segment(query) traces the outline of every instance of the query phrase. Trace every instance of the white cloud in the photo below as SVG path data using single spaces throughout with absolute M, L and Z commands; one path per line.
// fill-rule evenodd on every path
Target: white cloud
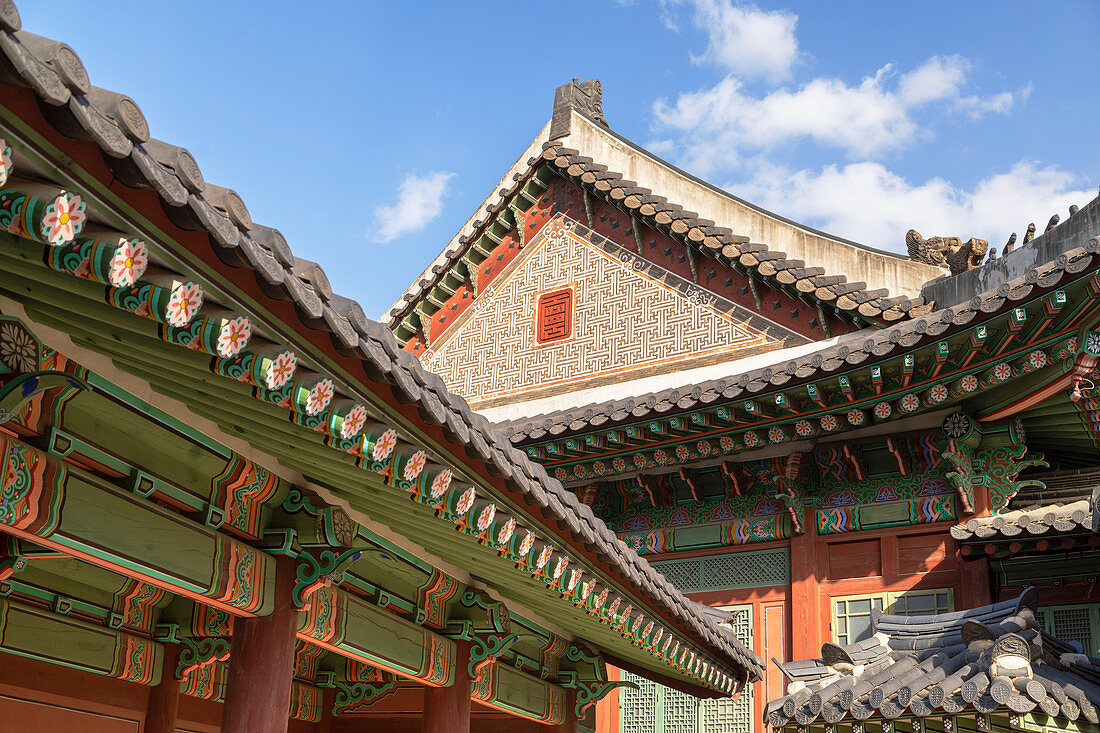
M 898 84 L 898 95 L 904 104 L 914 106 L 956 96 L 965 82 L 970 69 L 970 62 L 961 56 L 956 55 L 948 57 L 937 56 L 931 58 L 919 67 L 901 77 Z
M 1015 93 L 1005 92 L 987 97 L 982 97 L 974 95 L 970 95 L 958 98 L 954 107 L 975 121 L 990 113 L 1007 114 L 1016 103 L 1026 101 L 1033 89 L 1030 83 Z
M 784 11 L 764 11 L 753 5 L 741 4 L 735 5 L 729 0 L 689 0 L 694 7 L 693 23 L 708 34 L 708 45 L 705 53 L 691 58 L 697 63 L 714 63 L 737 75 L 778 81 L 787 78 L 799 55 L 795 30 L 797 15 Z M 668 10 L 670 5 L 679 4 L 684 0 L 663 0 L 665 24 L 674 30 L 676 26 Z
M 399 188 L 397 202 L 391 206 L 380 206 L 375 209 L 376 231 L 375 237 L 378 242 L 386 243 L 406 234 L 419 231 L 425 227 L 442 212 L 442 199 L 455 173 L 444 171 L 431 171 L 421 176 L 410 174 L 406 175 Z
M 857 82 L 821 76 L 775 87 L 774 82 L 788 80 L 802 56 L 795 33 L 798 17 L 786 11 L 769 12 L 734 0 L 661 0 L 662 16 L 667 27 L 678 31 L 675 9 L 691 4 L 693 24 L 707 34 L 707 48 L 692 61 L 712 63 L 725 71 L 719 82 L 654 103 L 654 138 L 646 143 L 650 149 L 703 177 L 723 176 L 746 182 L 728 187 L 734 193 L 797 220 L 870 245 L 903 252 L 905 231 L 914 227 L 927 236 L 976 236 L 1001 249 L 1010 231 L 1023 232 L 1030 220 L 1041 229 L 1055 211 L 1065 217 L 1069 204 L 1084 204 L 1093 197 L 1071 173 L 1023 160 L 1006 172 L 990 175 L 967 191 L 940 177 L 913 183 L 876 161 L 932 137 L 932 126 L 947 116 L 974 121 L 991 114 L 1007 114 L 1029 97 L 1031 85 L 1015 91 L 983 92 L 972 81 L 973 64 L 962 55 L 936 55 L 907 70 L 888 63 Z M 805 142 L 842 151 L 852 163 L 802 171 L 765 163 L 769 150 Z M 755 78 L 774 83 L 762 91 L 748 82 Z
M 814 78 L 796 90 L 781 88 L 759 97 L 748 92 L 738 77 L 730 75 L 711 88 L 681 94 L 672 105 L 662 98 L 653 105 L 658 130 L 665 137 L 656 141 L 677 152 L 684 165 L 703 176 L 738 164 L 745 150 L 766 148 L 803 139 L 842 149 L 852 158 L 873 158 L 905 147 L 930 133 L 915 120 L 915 112 L 932 103 L 958 108 L 972 118 L 990 112 L 1006 113 L 1029 89 L 1015 94 L 1007 92 L 990 97 L 962 96 L 970 64 L 960 56 L 930 58 L 918 68 L 899 76 L 893 65 L 885 65 L 853 87 L 836 78 Z
M 939 235 L 982 238 L 1000 251 L 1013 230 L 1022 236 L 1029 222 L 1035 222 L 1040 233 L 1051 215 L 1057 213 L 1065 220 L 1070 204 L 1085 205 L 1095 193 L 1076 187 L 1080 182 L 1076 176 L 1052 166 L 1044 166 L 1032 161 L 1019 161 L 1007 172 L 994 174 L 978 182 L 972 190 L 964 190 L 939 177 L 915 185 L 875 162 L 858 162 L 841 167 L 828 166 L 819 171 L 795 170 L 764 166 L 757 168 L 750 183 L 730 186 L 730 190 L 772 210 L 840 236 L 883 249 L 904 252 L 904 232 L 913 227 L 927 237 Z

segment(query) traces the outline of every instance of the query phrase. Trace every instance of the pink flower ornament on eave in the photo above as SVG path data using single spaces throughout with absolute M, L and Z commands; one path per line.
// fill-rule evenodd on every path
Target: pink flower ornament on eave
M 267 389 L 274 391 L 281 390 L 294 375 L 297 365 L 297 357 L 293 352 L 285 351 L 276 356 L 268 366 L 265 373 L 265 382 Z
M 86 204 L 79 195 L 68 192 L 62 192 L 47 207 L 41 222 L 40 233 L 43 240 L 51 246 L 60 246 L 73 240 L 82 230 L 87 219 L 86 212 Z
M 341 437 L 345 440 L 350 440 L 359 435 L 365 424 L 367 417 L 367 412 L 364 405 L 357 404 L 345 415 L 341 423 L 340 430 Z M 406 464 L 406 475 L 408 472 L 408 464 Z M 406 480 L 411 480 L 406 476 Z
M 327 378 L 323 378 L 316 383 L 310 391 L 306 399 L 306 411 L 309 416 L 314 416 L 325 410 L 333 398 L 334 394 L 334 386 L 333 381 Z
M 248 318 L 243 316 L 224 320 L 217 342 L 217 353 L 223 358 L 232 358 L 238 356 L 240 352 L 247 344 L 251 336 L 251 324 Z
M 397 440 L 396 431 L 392 428 L 383 432 L 379 437 L 372 449 L 372 456 L 375 462 L 387 461 L 396 446 Z
M 145 272 L 149 262 L 147 245 L 139 239 L 132 239 L 121 242 L 115 251 L 109 264 L 108 273 L 108 278 L 110 285 L 120 288 L 133 285 Z
M 164 314 L 165 320 L 169 325 L 181 328 L 187 326 L 198 312 L 202 305 L 204 296 L 202 286 L 196 283 L 187 282 L 178 284 L 173 290 Z
M 414 454 L 405 465 L 403 472 L 404 479 L 407 481 L 413 481 L 419 477 L 426 464 L 426 454 L 422 449 Z M 364 420 L 365 418 L 365 408 L 364 410 Z

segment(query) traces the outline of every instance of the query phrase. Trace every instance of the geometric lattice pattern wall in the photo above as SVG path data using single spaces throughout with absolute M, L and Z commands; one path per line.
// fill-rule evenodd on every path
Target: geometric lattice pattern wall
M 700 700 L 685 693 L 662 686 L 630 673 L 624 673 L 624 678 L 639 685 L 637 691 L 624 687 L 620 693 L 620 733 L 752 733 L 754 724 L 753 718 L 752 685 L 747 686 L 739 699 Z M 734 629 L 739 640 L 748 648 L 752 649 L 752 606 L 732 606 L 725 609 L 738 614 Z
M 766 550 L 728 553 L 704 557 L 651 562 L 652 566 L 660 572 L 681 592 L 694 592 L 789 584 L 789 555 L 787 547 Z
M 702 729 L 704 733 L 750 733 L 753 729 L 753 685 L 747 684 L 738 700 L 723 699 L 703 701 L 700 706 L 702 713 Z M 729 611 L 737 613 L 733 628 L 739 641 L 748 649 L 753 649 L 753 632 L 752 605 L 726 607 Z
M 534 389 L 575 385 L 574 390 L 595 377 L 606 381 L 631 378 L 632 373 L 652 365 L 710 357 L 727 360 L 739 349 L 777 343 L 775 339 L 711 305 L 715 297 L 694 285 L 690 295 L 633 267 L 636 256 L 623 249 L 619 258 L 565 230 L 554 220 L 545 227 L 546 236 L 529 244 L 512 271 L 492 283 L 459 320 L 421 355 L 422 363 L 473 406 L 488 399 L 521 394 Z M 541 293 L 571 286 L 573 293 L 571 338 L 538 344 L 535 327 L 536 299 Z
M 623 671 L 624 680 L 634 682 L 638 687 L 634 689 L 627 687 L 622 688 L 619 696 L 620 706 L 621 733 L 660 733 L 658 726 L 658 697 L 665 688 L 632 673 Z

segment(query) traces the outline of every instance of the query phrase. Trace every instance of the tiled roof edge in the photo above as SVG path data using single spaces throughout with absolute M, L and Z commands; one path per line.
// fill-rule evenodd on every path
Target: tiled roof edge
M 463 257 L 476 239 L 479 231 L 492 224 L 493 216 L 510 196 L 543 165 L 549 166 L 559 174 L 585 187 L 654 228 L 662 227 L 684 244 L 725 264 L 751 270 L 764 277 L 776 277 L 781 283 L 834 308 L 868 319 L 879 319 L 890 322 L 921 314 L 927 307 L 921 297 L 893 297 L 884 289 L 869 291 L 864 283 L 849 283 L 845 274 L 829 274 L 812 263 L 788 259 L 785 252 L 773 250 L 765 244 L 752 243 L 749 239 L 666 200 L 580 152 L 563 146 L 560 140 L 546 142 L 540 155 L 530 157 L 526 170 L 515 175 L 515 185 L 499 191 L 493 203 L 485 207 L 487 214 L 462 246 L 445 252 L 432 263 L 439 262 L 444 254 L 447 262 L 431 268 L 431 277 L 413 284 L 403 297 L 404 303 L 389 310 L 387 322 L 393 325 L 412 312 L 416 305 Z
M 624 412 L 632 419 L 643 419 L 662 403 L 673 402 L 678 408 L 687 410 L 704 401 L 703 395 L 718 394 L 723 398 L 732 399 L 746 392 L 754 393 L 787 383 L 791 378 L 809 379 L 824 371 L 832 371 L 845 363 L 858 364 L 870 357 L 881 358 L 902 348 L 911 348 L 923 338 L 940 336 L 950 328 L 965 325 L 981 314 L 998 310 L 1007 302 L 1016 302 L 1028 297 L 1037 288 L 1053 287 L 1067 273 L 1074 274 L 1085 269 L 1100 251 L 1100 237 L 1093 237 L 1081 245 L 1060 254 L 1051 261 L 1029 269 L 1020 276 L 972 298 L 968 302 L 899 323 L 870 335 L 861 342 L 852 339 L 780 364 L 775 364 L 721 379 L 692 384 L 626 399 L 591 404 L 499 424 L 497 428 L 515 444 L 539 437 L 557 428 L 559 434 L 586 429 L 594 419 L 601 418 L 601 428 Z
M 596 552 L 610 558 L 608 568 L 619 572 L 637 587 L 638 592 L 655 600 L 668 617 L 692 629 L 697 642 L 722 652 L 754 680 L 762 678 L 761 658 L 721 632 L 711 620 L 689 609 L 682 594 L 621 541 L 559 482 L 497 436 L 486 420 L 472 411 L 463 399 L 447 391 L 439 377 L 423 369 L 415 357 L 400 349 L 388 328 L 367 318 L 355 301 L 331 292 L 320 265 L 295 258 L 279 230 L 253 223 L 242 198 L 231 190 L 206 184 L 196 163 L 186 149 L 149 138 L 146 121 L 138 105 L 123 95 L 91 87 L 81 60 L 67 45 L 22 31 L 18 13 L 12 0 L 0 0 L 0 81 L 33 89 L 52 125 L 67 137 L 95 141 L 114 174 L 127 186 L 157 191 L 171 219 L 184 228 L 206 230 L 218 255 L 256 273 L 258 278 L 296 305 L 311 330 L 329 333 L 334 342 L 360 356 L 369 372 L 406 402 L 423 405 L 425 421 L 441 425 L 454 444 L 468 447 L 470 454 L 486 464 L 486 471 L 501 475 L 534 503 L 540 496 L 557 521 L 567 526 L 577 546 L 594 545 Z

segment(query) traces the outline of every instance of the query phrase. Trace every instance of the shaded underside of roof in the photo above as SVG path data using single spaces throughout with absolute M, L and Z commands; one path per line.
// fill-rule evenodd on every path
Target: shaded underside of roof
M 1012 500 L 1009 511 L 994 516 L 976 517 L 951 528 L 952 537 L 961 542 L 975 542 L 989 540 L 1046 538 L 1097 531 L 1096 501 L 1100 494 L 1100 467 L 1073 471 L 1031 472 L 1026 475 L 1029 485 L 1018 493 Z
M 1036 483 L 1024 488 L 1014 497 L 1010 505 L 1011 509 L 1022 509 L 1038 505 L 1058 503 L 1068 503 L 1090 497 L 1100 484 L 1100 468 L 1085 468 L 1076 470 L 1046 471 L 1041 472 L 1031 471 L 1024 475 Z
M 1038 595 L 1031 588 L 1018 598 L 961 612 L 924 616 L 875 615 L 871 618 L 875 634 L 868 639 L 843 646 L 826 642 L 818 659 L 778 664 L 790 681 L 789 694 L 767 703 L 764 719 L 774 727 L 916 717 L 950 714 L 1039 712 L 1060 720 L 1059 726 L 1080 719 L 1097 724 L 1100 701 L 1100 660 L 1083 655 L 1077 643 L 1065 643 L 1041 631 L 1036 621 Z
M 193 157 L 183 148 L 151 138 L 142 110 L 127 96 L 92 86 L 77 54 L 67 45 L 20 30 L 19 16 L 10 0 L 0 0 L 0 83 L 13 85 L 5 92 L 4 107 L 15 102 L 16 87 L 30 88 L 43 118 L 63 137 L 94 143 L 119 187 L 153 192 L 174 226 L 207 235 L 220 267 L 229 266 L 250 274 L 269 299 L 292 302 L 298 319 L 269 325 L 293 339 L 310 344 L 302 353 L 318 351 L 334 361 L 349 355 L 359 361 L 367 378 L 358 387 L 369 391 L 390 390 L 398 402 L 416 407 L 423 426 L 442 430 L 457 461 L 476 460 L 484 477 L 499 478 L 531 508 L 531 515 L 553 534 L 566 537 L 573 547 L 600 559 L 605 571 L 624 578 L 668 619 L 690 631 L 694 638 L 719 652 L 754 679 L 760 676 L 761 660 L 718 629 L 712 620 L 689 607 L 683 595 L 624 544 L 569 491 L 497 435 L 486 420 L 471 411 L 463 399 L 447 391 L 440 378 L 422 369 L 416 358 L 400 349 L 389 329 L 365 317 L 358 303 L 333 292 L 319 265 L 295 257 L 279 231 L 253 222 L 241 197 L 231 190 L 206 183 Z M 26 131 L 31 122 L 0 106 L 0 124 Z M 194 259 L 199 252 L 181 253 Z

